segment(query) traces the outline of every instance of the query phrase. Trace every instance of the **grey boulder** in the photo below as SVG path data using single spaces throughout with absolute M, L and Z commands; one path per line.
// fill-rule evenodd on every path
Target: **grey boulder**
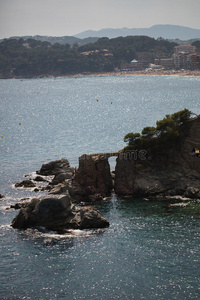
M 25 208 L 21 208 L 20 212 L 14 219 L 11 224 L 13 228 L 24 229 L 31 227 L 35 227 L 42 226 L 50 230 L 61 231 L 65 229 L 75 229 L 98 228 L 103 228 L 109 226 L 109 222 L 101 216 L 100 212 L 91 206 L 87 206 L 83 207 L 72 204 L 71 198 L 68 193 L 66 194 L 55 195 L 51 194 L 47 195 L 39 199 L 33 199 Z

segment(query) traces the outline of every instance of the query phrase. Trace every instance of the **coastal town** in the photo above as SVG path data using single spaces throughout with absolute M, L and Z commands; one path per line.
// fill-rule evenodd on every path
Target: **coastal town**
M 192 45 L 179 45 L 174 47 L 174 52 L 172 56 L 166 59 L 166 54 L 162 53 L 160 55 L 156 54 L 142 52 L 138 54 L 139 60 L 133 59 L 130 63 L 122 64 L 121 71 L 142 71 L 147 74 L 156 71 L 158 74 L 162 72 L 167 75 L 177 73 L 185 73 L 185 75 L 193 75 L 198 76 L 200 67 L 200 49 Z
M 62 45 L 58 43 L 52 44 L 50 42 L 35 40 L 31 38 L 25 39 L 21 38 L 17 39 L 5 39 L 0 42 L 0 78 L 4 79 L 9 78 L 26 78 L 59 77 L 67 76 L 110 75 L 132 74 L 137 75 L 176 75 L 199 76 L 200 72 L 200 44 L 199 40 L 193 41 L 175 41 L 169 41 L 161 38 L 156 39 L 145 36 L 129 36 L 127 37 L 120 37 L 111 39 L 107 38 L 100 38 L 95 42 L 82 45 L 75 44 L 71 45 L 68 44 Z

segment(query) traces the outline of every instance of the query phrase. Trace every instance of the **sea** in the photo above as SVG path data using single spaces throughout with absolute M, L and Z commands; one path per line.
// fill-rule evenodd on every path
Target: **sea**
M 88 300 L 133 299 L 159 300 L 186 299 L 200 299 L 200 199 L 178 201 L 169 209 L 171 202 L 121 197 L 113 194 L 106 202 L 94 205 L 111 224 L 107 229 L 73 230 L 65 234 L 36 229 L 18 230 L 11 228 L 11 222 L 18 213 L 16 209 L 10 209 L 10 205 L 42 196 L 45 192 L 36 192 L 31 189 L 15 188 L 15 183 L 35 176 L 43 163 L 67 157 L 72 167 L 78 167 L 78 158 L 83 154 L 118 151 L 126 145 L 123 140 L 125 135 L 130 132 L 140 132 L 145 126 L 155 126 L 157 120 L 163 119 L 166 114 L 170 114 L 186 108 L 192 111 L 195 115 L 200 115 L 200 77 L 124 75 L 116 76 L 106 76 L 102 75 L 54 78 L 24 79 L 0 79 L 0 194 L 6 196 L 0 199 L 0 299 L 10 300 L 21 299 L 41 300 L 46 299 Z M 115 158 L 109 158 L 111 170 L 115 169 Z

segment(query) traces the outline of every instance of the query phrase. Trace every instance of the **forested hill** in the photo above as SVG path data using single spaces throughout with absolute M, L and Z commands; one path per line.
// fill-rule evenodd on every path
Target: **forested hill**
M 73 36 L 63 36 L 59 37 L 53 36 L 45 36 L 37 35 L 35 36 L 15 36 L 8 38 L 10 39 L 14 39 L 18 40 L 22 38 L 24 40 L 33 39 L 39 41 L 46 42 L 44 41 L 51 43 L 52 45 L 56 43 L 63 44 L 71 44 L 69 45 L 78 44 L 79 46 L 84 45 L 93 42 L 97 41 L 99 38 L 92 37 L 90 38 L 85 38 L 81 39 Z M 4 41 L 2 40 L 4 39 L 0 39 L 0 42 Z
M 52 45 L 50 42 L 43 42 L 32 39 L 5 39 L 0 44 L 0 78 L 26 77 L 49 76 L 47 75 L 57 76 L 88 72 L 108 72 L 120 67 L 122 63 L 127 63 L 134 59 L 137 59 L 139 53 L 144 52 L 159 56 L 169 57 L 173 54 L 173 49 L 176 44 L 163 39 L 156 39 L 144 36 L 130 36 L 128 37 L 120 37 L 112 39 L 106 38 L 102 38 L 94 43 L 90 43 L 82 46 L 75 44 L 71 46 L 68 44 L 63 45 L 56 43 Z

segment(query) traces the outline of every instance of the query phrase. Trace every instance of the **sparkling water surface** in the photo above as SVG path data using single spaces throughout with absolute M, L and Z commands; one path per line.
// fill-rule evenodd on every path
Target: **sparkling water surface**
M 117 197 L 113 195 L 109 201 L 97 207 L 110 223 L 110 227 L 102 230 L 71 231 L 66 235 L 60 235 L 53 232 L 40 232 L 34 229 L 19 231 L 11 228 L 10 224 L 17 212 L 13 210 L 5 210 L 9 205 L 24 197 L 40 196 L 30 190 L 14 189 L 13 184 L 24 179 L 23 175 L 32 173 L 40 168 L 42 163 L 64 157 L 68 159 L 72 166 L 77 166 L 79 156 L 85 153 L 116 151 L 124 147 L 123 136 L 129 132 L 140 132 L 144 126 L 155 126 L 156 120 L 162 119 L 166 114 L 187 108 L 197 114 L 200 114 L 200 77 L 141 76 L 104 76 L 100 77 L 90 77 L 14 80 L 0 80 L 0 193 L 7 197 L 0 199 L 0 225 L 1 245 L 0 276 L 1 280 L 0 299 L 200 299 L 199 277 L 200 273 L 199 254 L 199 199 L 194 200 L 185 207 L 169 210 L 167 203 Z M 110 164 L 113 169 L 115 160 L 111 159 Z

